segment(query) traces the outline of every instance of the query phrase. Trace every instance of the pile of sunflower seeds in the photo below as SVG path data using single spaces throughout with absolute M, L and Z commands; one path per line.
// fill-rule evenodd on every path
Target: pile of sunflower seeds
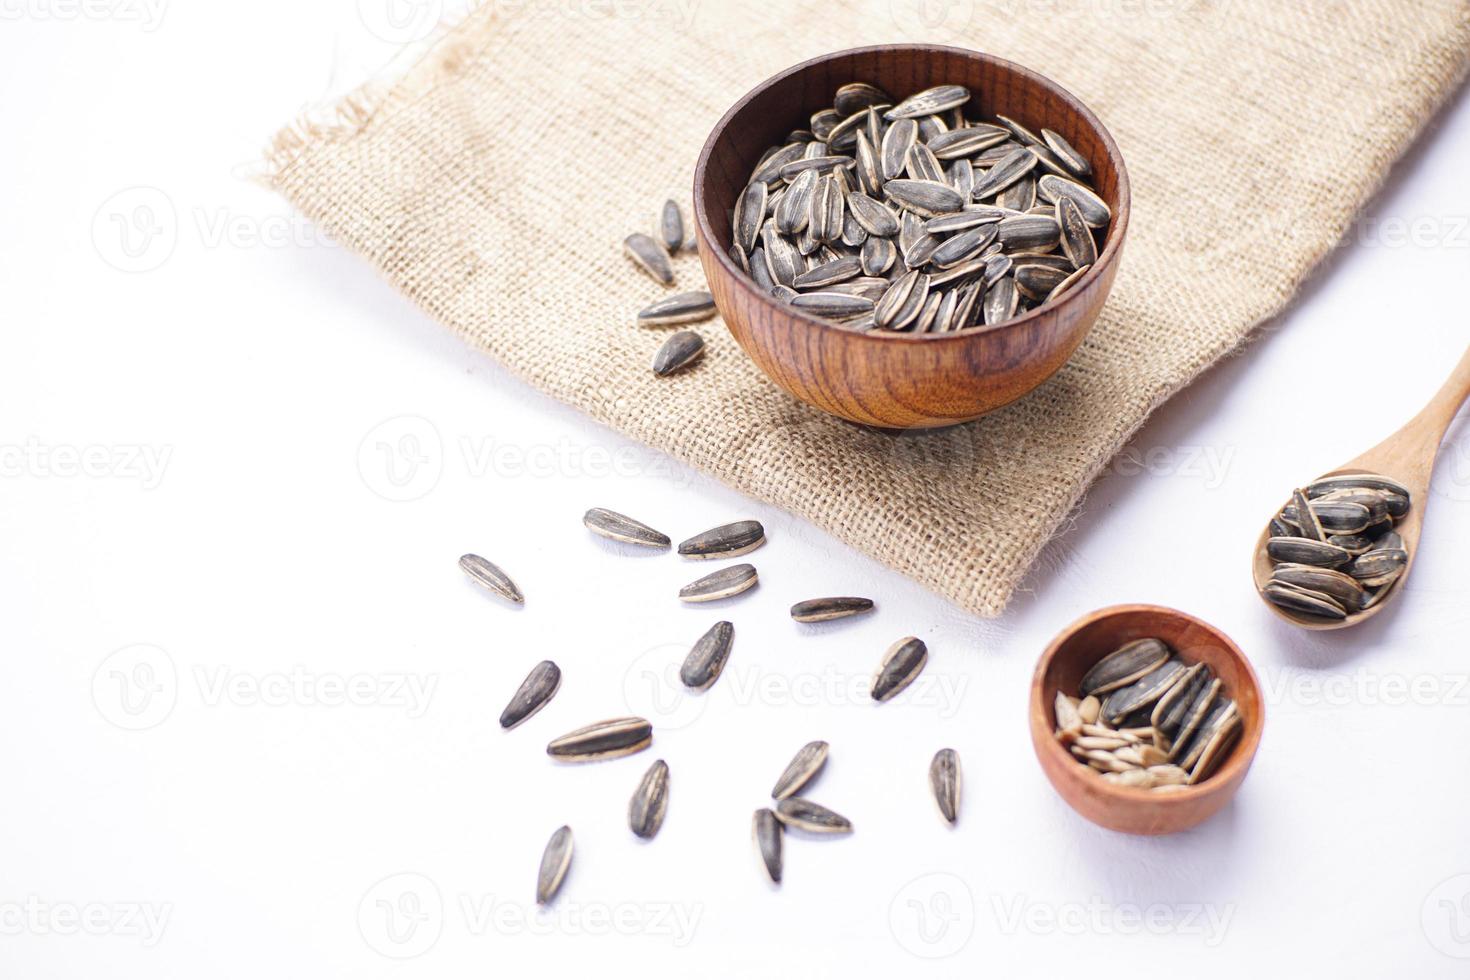
M 1244 727 L 1238 709 L 1207 664 L 1185 665 L 1160 639 L 1144 638 L 1129 643 L 1100 659 L 1081 679 L 1077 698 L 1058 691 L 1054 703 L 1057 738 L 1079 762 L 1099 772 L 1108 782 L 1164 793 L 1178 792 L 1209 777 L 1229 754 Z
M 624 252 L 637 267 L 663 286 L 674 285 L 674 277 L 670 256 L 695 250 L 694 240 L 685 238 L 683 214 L 677 202 L 668 199 L 660 209 L 658 226 L 654 235 L 635 233 L 624 239 Z M 717 310 L 710 292 L 701 290 L 677 293 L 656 301 L 636 314 L 636 321 L 639 326 L 658 327 L 694 323 L 712 318 Z M 677 373 L 700 361 L 705 351 L 705 341 L 698 332 L 682 329 L 668 338 L 655 354 L 652 369 L 655 376 L 666 377 Z
M 773 884 L 782 881 L 784 837 L 789 830 L 822 837 L 851 834 L 854 825 L 847 818 L 801 795 L 825 766 L 830 746 L 824 741 L 812 741 L 799 750 L 777 780 L 771 792 L 772 804 L 753 814 L 753 837 L 762 866 Z M 612 759 L 640 752 L 652 746 L 653 724 L 641 717 L 618 717 L 590 724 L 550 740 L 545 753 L 560 763 L 581 763 Z M 712 528 L 680 542 L 676 552 L 686 559 L 707 561 L 746 556 L 767 541 L 760 522 L 745 520 Z M 720 620 L 694 643 L 679 672 L 680 681 L 693 692 L 706 691 L 718 680 L 733 650 L 734 624 Z M 660 758 L 644 773 L 627 805 L 630 832 L 642 839 L 653 839 L 663 825 L 669 802 L 670 766 Z M 917 638 L 905 637 L 891 645 L 875 673 L 870 692 L 875 703 L 890 700 L 917 677 L 927 662 L 927 646 Z M 512 696 L 499 719 L 506 731 L 522 724 L 546 706 L 560 689 L 562 672 L 553 661 L 538 662 Z M 583 515 L 584 526 L 598 535 L 621 543 L 661 550 L 671 548 L 671 537 L 634 518 L 603 508 L 592 508 Z M 555 899 L 573 862 L 573 832 L 564 825 L 553 833 L 543 852 L 536 882 L 536 901 L 542 905 Z M 960 802 L 960 773 L 958 753 L 946 747 L 935 754 L 929 766 L 929 785 L 942 817 L 950 824 L 957 822 Z M 695 602 L 732 597 L 754 586 L 755 568 L 740 562 L 705 576 L 680 590 L 680 600 Z M 820 623 L 873 611 L 875 602 L 864 597 L 838 596 L 808 599 L 791 606 L 791 618 L 802 623 Z M 459 565 L 472 582 L 515 604 L 525 603 L 524 593 L 503 569 L 477 554 L 463 555 Z
M 1359 473 L 1330 476 L 1293 492 L 1291 499 L 1271 521 L 1266 551 L 1273 564 L 1271 578 L 1262 594 L 1277 606 L 1297 614 L 1338 621 L 1375 605 L 1393 588 L 1409 562 L 1407 545 L 1393 527 L 1411 510 L 1411 495 L 1400 483 L 1380 475 Z
M 957 84 L 934 87 L 898 101 L 874 86 L 859 82 L 838 88 L 833 106 L 811 115 L 810 129 L 796 130 L 762 155 L 734 208 L 731 256 L 772 297 L 850 329 L 942 333 L 1001 323 L 1069 292 L 1095 263 L 1113 215 L 1090 185 L 1091 165 L 1062 135 L 1046 128 L 1036 134 L 1015 119 L 973 120 L 963 114 L 972 93 Z

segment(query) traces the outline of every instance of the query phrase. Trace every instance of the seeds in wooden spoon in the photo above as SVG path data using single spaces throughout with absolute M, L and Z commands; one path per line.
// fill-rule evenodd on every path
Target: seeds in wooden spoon
M 459 565 L 469 578 L 485 588 L 515 603 L 524 603 L 524 597 L 516 583 L 495 564 L 480 556 L 473 554 L 465 554 L 459 560 Z
M 536 891 L 536 900 L 538 904 L 547 904 L 553 899 L 561 887 L 570 865 L 573 851 L 573 838 L 571 829 L 567 826 L 562 826 L 553 833 L 543 853 L 538 872 Z
M 646 307 L 637 314 L 637 323 L 642 326 L 661 326 L 682 324 L 707 320 L 716 314 L 716 306 L 712 295 L 705 291 L 691 291 L 666 297 Z
M 764 529 L 759 521 L 745 520 L 717 527 L 700 533 L 680 543 L 677 553 L 687 558 L 704 560 L 734 557 L 748 553 L 761 546 L 765 541 Z
M 874 609 L 874 600 L 860 597 L 826 597 L 801 601 L 792 606 L 790 612 L 791 617 L 798 622 L 808 623 L 828 621 L 857 615 Z
M 652 726 L 646 719 L 635 717 L 623 717 L 596 723 L 576 730 L 551 741 L 547 747 L 547 754 L 561 761 L 576 762 L 594 761 L 615 758 L 635 753 L 649 747 L 652 739 Z
M 552 699 L 559 688 L 562 673 L 554 662 L 546 660 L 536 665 L 518 688 L 501 714 L 499 720 L 501 727 L 508 730 L 515 727 L 536 713 Z
M 728 598 L 743 593 L 757 584 L 758 576 L 755 567 L 750 564 L 739 564 L 712 573 L 694 581 L 680 589 L 679 598 L 686 602 L 705 602 Z
M 894 643 L 885 654 L 882 662 L 872 681 L 870 693 L 874 701 L 883 702 L 895 696 L 912 683 L 922 671 L 927 661 L 927 648 L 923 641 L 913 637 L 906 637 Z
M 786 827 L 799 829 L 810 833 L 824 835 L 844 834 L 853 832 L 853 825 L 848 819 L 812 801 L 799 797 L 792 796 L 780 800 L 775 807 L 775 815 Z
M 655 355 L 652 367 L 653 373 L 660 377 L 666 377 L 682 370 L 697 362 L 703 356 L 705 349 L 705 342 L 697 332 L 687 330 L 678 332 L 667 339 Z
M 772 810 L 767 807 L 754 811 L 752 826 L 752 837 L 764 869 L 772 882 L 777 884 L 781 882 L 783 870 L 783 825 Z
M 811 741 L 798 751 L 776 782 L 771 793 L 772 798 L 780 800 L 793 796 L 811 782 L 824 766 L 828 755 L 829 747 L 827 741 Z
M 643 776 L 630 801 L 629 810 L 629 826 L 635 835 L 644 839 L 651 839 L 658 833 L 666 813 L 669 791 L 669 768 L 665 760 L 657 760 Z
M 961 775 L 958 756 L 954 749 L 945 748 L 938 751 L 932 759 L 929 771 L 930 786 L 941 813 L 946 821 L 952 824 L 957 821 L 961 783 Z
M 673 284 L 674 278 L 668 255 L 662 244 L 648 235 L 641 233 L 634 233 L 624 240 L 624 251 L 636 265 L 652 278 L 665 285 Z
M 671 540 L 668 536 L 645 524 L 625 515 L 602 508 L 591 508 L 583 516 L 584 525 L 595 533 L 607 538 L 621 542 L 657 548 L 665 548 L 670 546 Z
M 721 674 L 732 650 L 734 632 L 733 625 L 725 620 L 713 625 L 694 645 L 684 661 L 680 673 L 681 682 L 693 690 L 704 690 L 713 684 Z

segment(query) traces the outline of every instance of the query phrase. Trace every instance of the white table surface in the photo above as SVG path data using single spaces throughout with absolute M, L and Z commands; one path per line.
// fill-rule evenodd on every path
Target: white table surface
M 1426 546 L 1397 608 L 1353 633 L 1309 636 L 1267 615 L 1245 574 L 1249 544 L 1286 488 L 1365 449 L 1420 407 L 1467 344 L 1469 99 L 1457 98 L 1290 313 L 1156 414 L 1051 547 L 1004 619 L 978 621 L 800 522 L 623 439 L 520 383 L 450 335 L 245 175 L 278 122 L 366 76 L 392 49 L 349 0 L 327 4 L 18 0 L 0 28 L 0 294 L 0 623 L 0 975 L 17 978 L 643 976 L 669 975 L 944 976 L 1185 975 L 1464 976 L 1470 954 L 1470 658 L 1465 543 L 1470 540 L 1470 423 L 1452 429 L 1429 504 Z M 1234 803 L 1200 829 L 1165 839 L 1134 839 L 1091 827 L 1055 796 L 1031 755 L 1024 704 L 1034 658 L 1057 630 L 1088 610 L 1126 600 L 1178 605 L 1222 627 L 1250 654 L 1266 689 L 1269 719 L 1255 766 Z M 768 529 L 759 590 L 716 611 L 680 607 L 673 590 L 701 570 L 668 554 L 634 557 L 589 536 L 578 517 L 594 504 L 627 511 L 681 536 L 730 519 L 759 518 Z M 853 818 L 856 834 L 836 841 L 788 840 L 786 884 L 768 887 L 749 845 L 749 817 L 792 752 L 813 737 L 832 742 L 832 760 L 811 795 Z M 546 759 L 543 742 L 582 723 L 634 710 L 659 726 L 651 753 L 569 769 Z M 726 676 L 702 699 L 650 687 L 718 615 L 736 623 L 736 649 Z M 879 708 L 862 691 L 886 644 L 910 632 L 930 643 L 925 686 Z M 655 757 L 672 765 L 672 803 L 660 837 L 640 844 L 625 827 L 627 795 Z M 497 712 L 530 666 L 544 656 L 561 663 L 566 681 L 552 705 L 512 734 L 497 729 Z M 576 828 L 577 856 L 560 900 L 541 915 L 530 902 L 541 845 L 560 823 Z M 960 750 L 967 787 L 959 826 L 944 827 L 925 788 L 929 755 L 945 744 Z M 796 599 L 835 592 L 875 596 L 876 615 L 819 629 L 794 625 L 784 611 Z M 507 566 L 529 597 L 517 612 L 468 586 L 454 560 L 473 549 Z

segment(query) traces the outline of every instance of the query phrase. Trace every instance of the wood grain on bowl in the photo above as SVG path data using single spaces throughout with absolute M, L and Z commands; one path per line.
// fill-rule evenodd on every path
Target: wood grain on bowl
M 1092 612 L 1063 630 L 1041 656 L 1033 676 L 1029 708 L 1033 746 L 1045 774 L 1062 798 L 1081 815 L 1100 826 L 1127 833 L 1152 835 L 1173 833 L 1195 826 L 1220 810 L 1235 794 L 1254 759 L 1264 724 L 1264 707 L 1259 683 L 1247 658 L 1223 632 L 1188 614 L 1159 605 L 1120 605 Z M 1112 784 L 1074 758 L 1056 737 L 1053 706 L 1058 690 L 1075 693 L 1085 672 L 1105 655 L 1131 641 L 1150 637 L 1164 641 L 1185 664 L 1205 662 L 1221 681 L 1224 693 L 1235 701 L 1242 721 L 1241 735 L 1229 755 L 1211 776 L 1181 792 L 1166 794 Z
M 957 48 L 923 45 L 890 45 L 849 50 L 813 59 L 772 77 L 744 97 L 716 125 L 701 154 L 695 173 L 694 204 L 700 259 L 719 310 L 737 342 L 772 380 L 796 397 L 827 412 L 858 423 L 893 428 L 943 426 L 971 420 L 1016 400 L 1057 371 L 1074 352 L 1099 314 L 1113 282 L 1129 222 L 1130 196 L 1126 171 L 1115 143 L 1093 114 L 1066 90 L 1040 75 L 993 56 Z M 1096 264 L 1065 297 L 999 325 L 943 334 L 862 333 L 847 330 L 774 301 L 729 257 L 733 206 L 762 152 L 794 129 L 806 127 L 811 111 L 829 105 L 837 87 L 852 81 L 869 82 L 900 98 L 939 84 L 962 84 L 974 93 L 966 115 L 1006 115 L 1037 131 L 1044 127 L 1056 131 L 1093 164 L 1093 186 L 1114 214 Z

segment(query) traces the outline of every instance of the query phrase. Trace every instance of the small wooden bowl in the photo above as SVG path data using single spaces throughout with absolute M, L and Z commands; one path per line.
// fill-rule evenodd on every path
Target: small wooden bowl
M 1219 630 L 1184 612 L 1153 605 L 1119 605 L 1092 612 L 1063 630 L 1040 657 L 1031 687 L 1030 719 L 1033 747 L 1048 779 L 1067 803 L 1090 821 L 1109 829 L 1134 834 L 1156 835 L 1173 833 L 1195 826 L 1221 809 L 1235 793 L 1254 759 L 1264 724 L 1264 705 L 1258 681 L 1249 661 L 1234 643 Z M 1186 663 L 1206 662 L 1223 683 L 1223 690 L 1236 701 L 1244 728 L 1229 756 L 1209 778 L 1181 792 L 1159 795 L 1143 789 L 1113 785 L 1073 757 L 1055 736 L 1054 699 L 1059 689 L 1075 697 L 1082 675 L 1103 656 L 1130 641 L 1150 637 L 1161 639 Z
M 770 378 L 794 396 L 818 408 L 854 422 L 888 428 L 935 427 L 968 421 L 1008 404 L 1033 389 L 1064 365 L 1095 321 L 1114 280 L 1131 213 L 1129 183 L 1118 147 L 1096 117 L 1070 93 L 1041 75 L 994 56 L 957 48 L 927 45 L 886 45 L 841 51 L 804 62 L 764 82 L 739 101 L 717 124 L 701 152 L 695 173 L 694 209 L 700 259 L 718 308 L 736 340 Z M 939 84 L 963 84 L 974 93 L 966 115 L 1008 115 L 1035 131 L 1045 126 L 1059 133 L 1093 164 L 1093 186 L 1114 213 L 1097 262 L 1069 295 L 998 326 L 944 334 L 861 333 L 846 330 L 772 300 L 730 257 L 732 210 L 761 153 L 794 129 L 808 127 L 810 113 L 827 106 L 840 84 L 867 81 L 900 98 Z

